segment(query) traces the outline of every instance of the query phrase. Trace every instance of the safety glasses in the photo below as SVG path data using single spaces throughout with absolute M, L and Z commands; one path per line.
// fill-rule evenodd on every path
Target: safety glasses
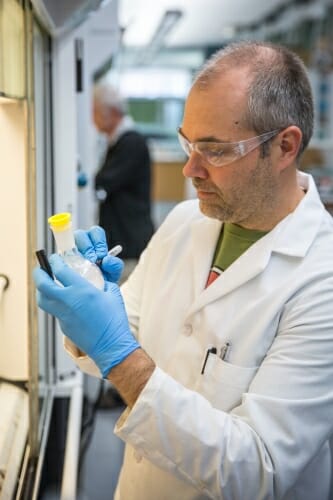
M 201 155 L 209 164 L 215 167 L 220 167 L 231 163 L 240 158 L 245 156 L 259 146 L 275 136 L 282 130 L 280 128 L 248 139 L 236 142 L 221 142 L 199 141 L 191 143 L 187 139 L 183 134 L 180 127 L 178 129 L 178 136 L 180 144 L 188 157 L 190 157 L 191 153 L 194 151 Z

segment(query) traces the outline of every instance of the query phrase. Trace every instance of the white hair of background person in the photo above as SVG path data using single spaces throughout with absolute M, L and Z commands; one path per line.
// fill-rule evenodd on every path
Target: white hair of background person
M 127 113 L 127 104 L 126 100 L 113 86 L 106 82 L 102 81 L 94 86 L 93 96 L 96 103 L 101 106 L 107 108 L 115 108 L 124 115 Z

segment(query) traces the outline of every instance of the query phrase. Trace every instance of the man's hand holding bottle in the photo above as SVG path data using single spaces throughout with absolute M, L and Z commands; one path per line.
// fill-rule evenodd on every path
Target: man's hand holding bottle
M 105 378 L 113 367 L 122 362 L 127 356 L 140 347 L 130 330 L 127 316 L 120 290 L 116 282 L 120 277 L 123 267 L 122 261 L 118 258 L 108 254 L 108 250 L 104 230 L 97 225 L 87 231 L 80 230 L 75 232 L 75 241 L 78 249 L 84 257 L 93 262 L 99 262 L 105 279 L 105 287 L 104 291 L 98 289 L 68 266 L 59 255 L 53 254 L 50 258 L 51 267 L 55 277 L 61 286 L 51 279 L 47 273 L 38 267 L 34 271 L 34 278 L 38 292 L 38 304 L 40 308 L 58 318 L 63 333 L 94 361 Z

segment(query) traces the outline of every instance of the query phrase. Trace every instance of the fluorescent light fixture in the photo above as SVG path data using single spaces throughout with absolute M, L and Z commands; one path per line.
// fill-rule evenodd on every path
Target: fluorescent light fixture
M 150 47 L 155 46 L 160 47 L 163 43 L 166 37 L 176 24 L 182 16 L 182 10 L 167 10 L 162 17 L 161 21 L 157 27 L 155 32 L 153 35 L 149 45 Z
M 223 38 L 224 39 L 230 39 L 234 37 L 236 33 L 236 31 L 235 26 L 230 25 L 226 25 L 225 27 L 224 25 L 221 31 L 221 35 Z
M 175 26 L 182 16 L 183 12 L 178 9 L 173 10 L 168 10 L 164 13 L 162 18 L 155 31 L 148 45 L 143 50 L 144 52 L 139 62 L 141 64 L 146 64 L 151 61 L 152 57 L 158 52 L 163 45 L 165 41 L 167 36 L 170 32 Z
M 160 98 L 178 98 L 183 99 L 187 95 L 191 85 L 192 75 L 190 71 L 182 69 L 173 69 L 150 67 L 141 67 L 128 69 L 120 73 L 118 83 L 124 97 L 149 98 L 153 99 Z M 110 82 L 113 80 L 110 77 Z

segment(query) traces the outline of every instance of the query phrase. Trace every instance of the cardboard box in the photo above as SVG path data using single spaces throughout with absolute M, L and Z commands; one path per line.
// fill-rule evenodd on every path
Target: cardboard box
M 181 201 L 185 199 L 185 179 L 182 173 L 184 162 L 153 162 L 152 176 L 153 174 L 152 183 L 152 197 L 154 201 Z

